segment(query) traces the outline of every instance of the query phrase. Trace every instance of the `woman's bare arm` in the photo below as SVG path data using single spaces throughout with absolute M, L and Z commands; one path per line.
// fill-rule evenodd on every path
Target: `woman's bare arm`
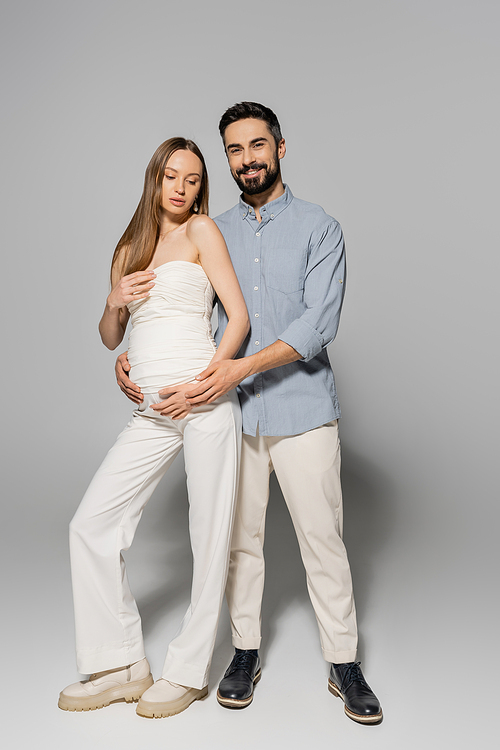
M 211 362 L 227 359 L 232 359 L 238 352 L 250 328 L 249 320 L 245 302 L 222 234 L 214 222 L 208 216 L 199 216 L 191 221 L 187 230 L 188 236 L 198 248 L 200 262 L 225 310 L 228 318 L 228 323 L 217 350 Z
M 146 298 L 154 284 L 155 273 L 150 271 L 141 271 L 121 277 L 120 270 L 116 262 L 112 270 L 112 290 L 107 298 L 105 309 L 99 324 L 99 331 L 104 345 L 111 350 L 115 349 L 123 339 L 129 317 L 129 312 L 126 306 L 129 302 Z

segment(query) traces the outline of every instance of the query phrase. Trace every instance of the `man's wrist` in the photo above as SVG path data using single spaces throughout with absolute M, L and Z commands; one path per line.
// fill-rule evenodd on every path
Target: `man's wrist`
M 251 355 L 235 360 L 240 366 L 240 374 L 241 372 L 240 382 L 245 379 L 258 372 L 258 364 L 256 361 L 256 355 Z
M 285 342 L 279 340 L 274 344 L 270 345 L 259 352 L 238 360 L 247 363 L 247 372 L 245 378 L 273 368 L 278 367 L 302 359 L 302 355 L 290 345 Z

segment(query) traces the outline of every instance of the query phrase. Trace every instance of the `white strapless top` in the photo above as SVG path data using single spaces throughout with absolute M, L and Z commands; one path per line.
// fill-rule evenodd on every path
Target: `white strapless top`
M 129 338 L 128 358 L 131 366 L 130 379 L 141 387 L 143 393 L 155 393 L 169 385 L 191 382 L 210 362 L 216 350 L 211 328 L 211 319 L 214 297 L 214 290 L 202 267 L 195 263 L 177 260 L 165 263 L 152 270 L 157 274 L 154 285 L 148 298 L 127 305 L 130 312 L 132 327 Z

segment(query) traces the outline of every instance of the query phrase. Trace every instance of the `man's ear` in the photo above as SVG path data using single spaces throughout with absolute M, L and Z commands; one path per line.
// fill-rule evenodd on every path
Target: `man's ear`
M 286 152 L 286 147 L 285 140 L 283 137 L 280 142 L 279 141 L 277 150 L 278 156 L 278 158 L 281 159 L 285 156 Z

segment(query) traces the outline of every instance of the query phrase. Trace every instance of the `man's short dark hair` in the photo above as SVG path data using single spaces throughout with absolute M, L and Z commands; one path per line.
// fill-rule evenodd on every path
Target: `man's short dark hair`
M 274 138 L 277 146 L 283 137 L 281 132 L 281 128 L 276 114 L 269 108 L 259 103 L 245 101 L 234 105 L 228 109 L 222 116 L 219 123 L 219 130 L 223 141 L 226 128 L 233 123 L 243 119 L 257 119 L 265 122 Z

